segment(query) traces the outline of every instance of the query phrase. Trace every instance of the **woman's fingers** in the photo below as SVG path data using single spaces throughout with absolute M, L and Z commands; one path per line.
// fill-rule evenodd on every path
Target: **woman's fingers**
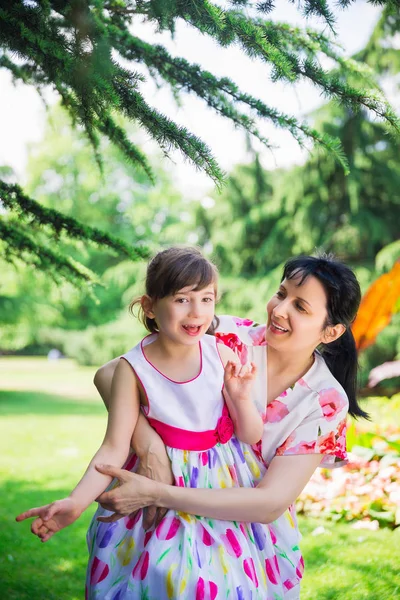
M 117 513 L 113 513 L 112 515 L 106 516 L 101 516 L 97 517 L 97 520 L 101 522 L 108 523 L 114 522 L 124 517 L 124 515 Z

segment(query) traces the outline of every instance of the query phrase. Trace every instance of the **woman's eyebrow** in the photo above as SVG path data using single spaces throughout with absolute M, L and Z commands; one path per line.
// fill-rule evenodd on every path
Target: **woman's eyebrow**
M 312 308 L 311 304 L 306 300 L 303 298 L 299 296 L 297 296 L 296 299 L 301 301 L 302 302 L 303 302 L 309 306 L 311 308 Z

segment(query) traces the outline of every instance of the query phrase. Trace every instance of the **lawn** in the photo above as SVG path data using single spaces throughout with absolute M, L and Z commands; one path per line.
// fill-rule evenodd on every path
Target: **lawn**
M 1 502 L 0 509 L 0 598 L 7 600 L 82 600 L 86 561 L 85 532 L 93 510 L 89 511 L 76 523 L 56 536 L 45 545 L 29 533 L 29 523 L 15 523 L 14 516 L 27 508 L 59 498 L 68 493 L 83 472 L 89 460 L 101 441 L 105 424 L 105 411 L 91 384 L 93 369 L 77 367 L 71 360 L 49 362 L 45 359 L 1 358 L 0 363 L 2 390 L 0 394 L 0 451 L 2 458 L 0 469 Z M 349 525 L 329 523 L 313 519 L 301 519 L 306 570 L 301 600 L 394 600 L 400 597 L 400 531 L 381 530 L 376 532 L 354 530 Z

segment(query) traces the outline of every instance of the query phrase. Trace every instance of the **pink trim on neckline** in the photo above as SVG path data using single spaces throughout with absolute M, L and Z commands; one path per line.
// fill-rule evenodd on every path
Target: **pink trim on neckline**
M 143 344 L 146 339 L 154 335 L 158 335 L 153 333 L 146 336 L 142 340 L 140 344 L 141 351 L 144 358 L 148 364 L 162 376 L 169 381 L 175 384 L 179 385 L 189 383 L 197 379 L 201 375 L 203 366 L 203 360 L 202 345 L 200 339 L 198 343 L 200 353 L 200 368 L 198 374 L 190 380 L 182 381 L 177 381 L 173 380 L 163 373 L 154 365 L 149 360 L 146 356 L 144 350 L 144 346 Z

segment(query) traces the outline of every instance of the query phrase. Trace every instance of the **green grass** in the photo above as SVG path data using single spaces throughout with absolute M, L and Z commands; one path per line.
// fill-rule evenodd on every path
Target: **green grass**
M 7 391 L 0 392 L 0 498 L 0 598 L 7 600 L 81 600 L 83 595 L 86 560 L 85 534 L 93 510 L 88 511 L 79 521 L 44 544 L 30 533 L 28 523 L 15 523 L 14 516 L 23 510 L 66 495 L 79 478 L 102 439 L 105 425 L 105 411 L 91 384 L 94 369 L 79 368 L 71 361 L 58 361 L 50 364 L 44 359 L 0 358 L 1 387 Z M 399 562 L 400 532 L 387 530 L 371 532 L 353 530 L 349 525 L 328 523 L 301 518 L 306 569 L 301 600 L 394 600 L 400 596 L 400 576 Z M 321 523 L 325 529 L 325 534 L 317 536 L 311 534 Z

